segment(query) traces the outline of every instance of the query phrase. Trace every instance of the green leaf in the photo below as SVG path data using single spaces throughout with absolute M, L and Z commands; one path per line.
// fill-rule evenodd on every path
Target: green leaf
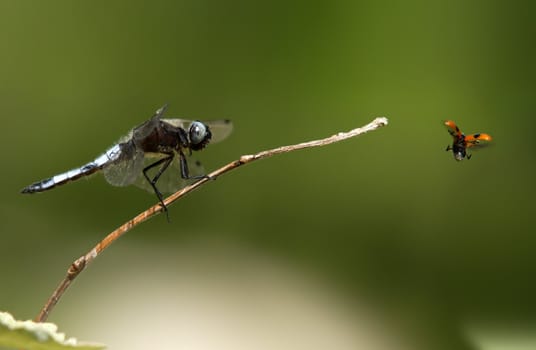
M 66 338 L 65 334 L 57 331 L 58 327 L 52 323 L 37 323 L 29 320 L 25 321 L 19 321 L 14 319 L 12 315 L 6 312 L 0 312 L 0 348 L 4 347 L 16 349 L 35 350 L 63 350 L 67 349 L 86 350 L 93 350 L 106 348 L 101 344 L 80 343 L 74 338 Z

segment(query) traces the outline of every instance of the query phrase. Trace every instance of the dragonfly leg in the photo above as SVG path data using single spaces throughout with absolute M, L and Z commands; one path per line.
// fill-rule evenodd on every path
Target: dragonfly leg
M 190 171 L 188 169 L 188 162 L 184 153 L 180 152 L 179 155 L 180 159 L 181 173 L 181 177 L 186 180 L 196 180 L 207 179 L 211 180 L 215 179 L 211 177 L 205 174 L 206 175 L 196 175 L 192 176 L 190 175 Z
M 159 160 L 149 165 L 143 169 L 143 173 L 146 179 L 150 184 L 158 198 L 160 202 L 162 207 L 166 213 L 169 222 L 169 216 L 167 208 L 163 201 L 163 197 L 161 193 L 156 186 L 157 181 L 164 172 L 168 167 L 173 159 L 173 152 L 166 157 Z M 148 175 L 147 171 L 160 165 L 160 168 L 155 176 L 151 180 Z
M 187 160 L 185 155 L 181 152 L 179 153 L 180 159 L 180 163 L 181 177 L 186 180 L 191 180 L 189 179 L 197 180 L 206 178 L 211 179 L 211 177 L 205 174 L 206 175 L 198 175 L 192 176 L 190 175 Z

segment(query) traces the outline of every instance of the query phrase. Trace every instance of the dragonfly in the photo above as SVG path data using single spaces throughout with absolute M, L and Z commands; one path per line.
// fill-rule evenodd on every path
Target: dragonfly
M 163 193 L 171 193 L 185 186 L 188 180 L 208 177 L 201 174 L 202 170 L 200 163 L 195 163 L 189 167 L 187 156 L 191 156 L 192 151 L 201 151 L 210 143 L 218 142 L 228 137 L 233 128 L 232 122 L 227 119 L 209 121 L 189 120 L 176 118 L 168 119 L 162 118 L 167 108 L 166 104 L 154 113 L 151 118 L 133 129 L 116 143 L 92 161 L 82 166 L 34 183 L 22 189 L 20 193 L 29 194 L 47 191 L 65 184 L 93 174 L 102 171 L 107 182 L 114 186 L 125 186 L 133 184 L 141 188 L 155 193 L 162 207 L 167 212 L 167 208 L 163 200 Z
M 492 141 L 492 137 L 488 134 L 484 133 L 478 133 L 466 135 L 460 130 L 456 123 L 451 120 L 443 122 L 449 133 L 453 138 L 453 144 L 447 146 L 446 151 L 452 151 L 455 159 L 459 162 L 465 158 L 470 159 L 472 155 L 467 153 L 467 148 L 473 148 L 481 147 L 488 144 L 488 142 Z

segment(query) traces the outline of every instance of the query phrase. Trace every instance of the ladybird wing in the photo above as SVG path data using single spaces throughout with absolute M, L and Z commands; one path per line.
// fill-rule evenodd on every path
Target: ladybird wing
M 492 141 L 492 137 L 488 134 L 484 133 L 476 133 L 474 134 L 466 135 L 464 140 L 468 148 L 471 147 L 480 147 L 488 145 Z
M 451 120 L 448 120 L 444 122 L 444 124 L 448 131 L 451 136 L 456 140 L 462 137 L 462 133 L 458 127 L 455 123 L 455 122 Z

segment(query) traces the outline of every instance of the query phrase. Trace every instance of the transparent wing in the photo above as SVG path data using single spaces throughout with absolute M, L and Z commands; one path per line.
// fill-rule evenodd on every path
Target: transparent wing
M 137 141 L 142 140 L 151 133 L 158 127 L 161 117 L 167 108 L 167 105 L 164 106 L 157 110 L 151 118 L 140 125 L 134 128 L 126 135 L 120 138 L 119 144 L 121 152 L 117 160 L 106 164 L 103 169 L 105 179 L 111 184 L 115 186 L 126 186 L 135 182 L 142 172 L 145 162 L 145 156 L 143 152 L 136 147 Z
M 233 123 L 228 119 L 222 119 L 224 120 L 202 121 L 204 124 L 208 125 L 212 133 L 211 143 L 215 143 L 220 142 L 228 137 L 231 133 L 233 129 Z
M 124 142 L 128 141 L 132 139 L 136 140 L 140 140 L 144 139 L 147 135 L 151 134 L 159 125 L 162 116 L 167 108 L 167 104 L 166 104 L 155 112 L 155 114 L 148 120 L 136 127 L 131 130 L 127 135 L 120 139 L 120 142 Z
M 161 120 L 175 127 L 179 127 L 184 129 L 187 130 L 189 125 L 194 121 L 188 119 L 174 118 L 167 118 Z
M 162 194 L 169 194 L 175 192 L 196 180 L 186 180 L 181 177 L 180 162 L 179 157 L 176 153 L 169 167 L 163 173 L 158 180 L 156 186 Z M 155 154 L 147 154 L 143 162 L 143 166 L 133 184 L 138 187 L 143 189 L 154 194 L 154 190 L 143 174 L 142 170 L 146 167 L 165 157 L 165 155 Z M 204 169 L 201 163 L 188 158 L 188 165 L 190 176 L 204 175 Z M 161 167 L 162 166 L 157 166 L 147 171 L 149 178 L 152 179 L 157 174 Z
M 143 169 L 144 161 L 144 154 L 134 147 L 124 147 L 120 156 L 117 160 L 106 165 L 103 169 L 103 173 L 108 183 L 115 186 L 126 186 L 132 184 L 137 178 Z
M 231 133 L 233 129 L 233 125 L 231 121 L 227 119 L 223 119 L 221 120 L 208 120 L 210 121 L 201 120 L 201 122 L 207 125 L 212 133 L 212 137 L 210 143 L 216 143 L 221 141 L 228 137 Z M 170 119 L 163 119 L 161 120 L 173 126 L 182 128 L 186 131 L 188 131 L 189 127 L 192 122 L 192 120 L 176 118 Z

